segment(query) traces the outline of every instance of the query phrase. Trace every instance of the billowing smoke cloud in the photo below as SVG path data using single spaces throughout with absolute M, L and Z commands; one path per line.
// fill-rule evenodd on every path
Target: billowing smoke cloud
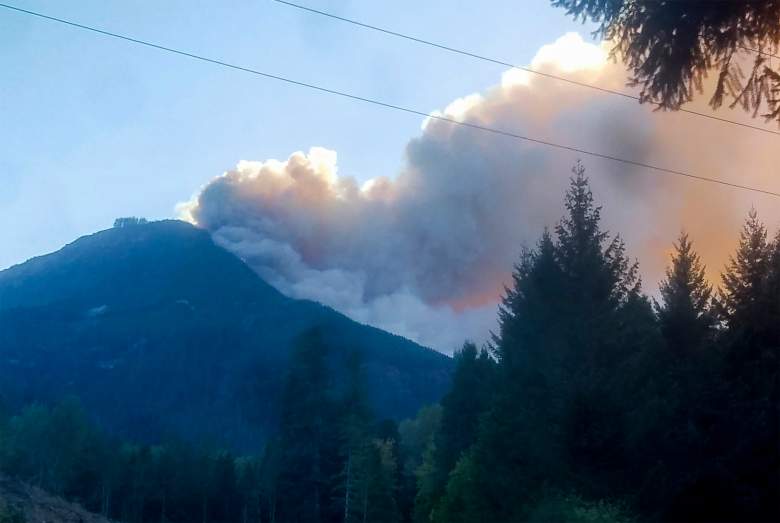
M 395 332 L 449 353 L 467 338 L 483 342 L 495 326 L 496 305 L 522 246 L 534 244 L 544 227 L 553 227 L 563 212 L 562 199 L 574 160 L 581 156 L 588 170 L 597 199 L 603 204 L 607 227 L 624 235 L 631 254 L 640 258 L 648 292 L 654 292 L 673 240 L 684 226 L 715 274 L 725 263 L 745 214 L 753 204 L 772 227 L 780 217 L 776 200 L 521 141 L 429 118 L 422 125 L 422 134 L 407 145 L 405 166 L 395 178 L 375 178 L 362 184 L 338 174 L 336 153 L 319 147 L 292 154 L 286 161 L 240 162 L 236 168 L 211 181 L 194 200 L 182 206 L 183 216 L 211 231 L 218 242 L 246 260 L 265 279 L 288 295 L 320 301 L 360 321 Z M 504 73 L 499 86 L 455 101 L 438 114 L 523 135 L 721 179 L 778 190 L 778 137 L 678 113 L 655 113 L 628 100 L 513 70 Z M 577 34 L 569 34 L 539 51 L 532 67 L 605 87 L 624 90 L 626 74 L 622 67 L 608 62 L 603 48 L 585 43 Z

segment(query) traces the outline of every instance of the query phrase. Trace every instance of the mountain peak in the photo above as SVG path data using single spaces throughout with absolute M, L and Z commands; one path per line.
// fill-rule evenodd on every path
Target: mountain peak
M 283 296 L 259 278 L 241 260 L 214 244 L 208 232 L 180 220 L 165 220 L 112 228 L 79 238 L 56 252 L 35 258 L 0 272 L 0 309 L 60 304 L 72 306 L 107 306 L 120 307 L 124 304 L 151 305 L 166 299 L 197 300 L 218 300 L 226 294 L 236 294 L 246 300 L 251 294 L 255 300 L 286 300 Z
M 440 399 L 450 381 L 451 359 L 406 339 L 357 323 L 324 305 L 285 297 L 261 278 L 240 259 L 214 243 L 208 232 L 181 221 L 169 221 L 127 224 L 80 238 L 55 252 L 0 272 L 0 393 L 16 402 L 47 401 L 67 395 L 78 396 L 100 424 L 123 435 L 153 441 L 172 433 L 191 440 L 206 439 L 245 449 L 259 446 L 274 427 L 276 401 L 289 365 L 292 346 L 300 334 L 316 326 L 322 330 L 335 376 L 344 376 L 345 365 L 355 352 L 361 356 L 372 404 L 379 417 L 400 418 L 414 414 L 420 406 Z

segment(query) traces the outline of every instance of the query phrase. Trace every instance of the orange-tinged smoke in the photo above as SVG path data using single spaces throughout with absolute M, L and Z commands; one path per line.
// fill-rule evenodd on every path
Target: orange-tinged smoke
M 427 118 L 420 134 L 406 147 L 406 165 L 394 179 L 377 178 L 363 184 L 337 174 L 336 153 L 320 148 L 293 154 L 287 161 L 245 162 L 208 184 L 181 212 L 191 220 L 212 231 L 215 239 L 247 260 L 258 272 L 288 295 L 321 301 L 354 317 L 450 352 L 466 337 L 484 341 L 495 326 L 495 308 L 523 246 L 533 246 L 545 227 L 553 228 L 563 212 L 562 199 L 577 155 Z M 610 155 L 776 191 L 780 191 L 778 136 L 685 114 L 656 112 L 635 102 L 514 70 L 505 73 L 497 87 L 458 99 L 437 114 Z M 736 243 L 742 221 L 753 205 L 772 230 L 780 223 L 780 201 L 775 198 L 582 155 L 597 201 L 603 205 L 604 226 L 625 239 L 630 254 L 639 258 L 647 293 L 655 294 L 673 243 L 683 228 L 689 233 L 715 283 Z M 537 69 L 613 89 L 625 89 L 626 74 L 622 66 L 607 61 L 605 48 L 586 43 L 571 33 L 541 50 L 531 65 Z M 742 112 L 723 110 L 720 117 L 748 119 Z M 707 113 L 706 101 L 700 101 L 694 109 Z

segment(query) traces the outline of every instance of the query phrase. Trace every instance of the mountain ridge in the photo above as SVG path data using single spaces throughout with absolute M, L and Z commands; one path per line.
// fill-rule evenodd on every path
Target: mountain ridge
M 52 400 L 65 395 L 77 395 L 99 422 L 120 435 L 153 441 L 171 433 L 191 439 L 222 439 L 235 448 L 252 448 L 273 431 L 276 403 L 295 338 L 308 328 L 321 327 L 328 343 L 335 381 L 339 380 L 346 360 L 355 352 L 361 355 L 372 404 L 379 416 L 400 419 L 413 414 L 421 405 L 439 400 L 449 382 L 452 361 L 446 356 L 401 337 L 356 322 L 322 304 L 286 297 L 267 283 L 238 258 L 215 243 L 207 232 L 184 222 L 169 220 L 105 230 L 77 239 L 56 252 L 40 256 L 0 272 L 0 378 L 4 384 L 0 390 L 15 403 Z

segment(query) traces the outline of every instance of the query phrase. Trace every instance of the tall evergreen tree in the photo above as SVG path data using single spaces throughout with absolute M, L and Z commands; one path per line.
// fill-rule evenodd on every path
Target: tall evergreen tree
M 400 516 L 396 497 L 397 485 L 397 455 L 395 451 L 395 442 L 390 439 L 375 438 L 365 449 L 365 462 L 364 476 L 360 491 L 359 510 L 361 522 L 392 523 L 398 523 Z
M 780 229 L 776 235 L 773 242 L 770 247 L 769 270 L 767 281 L 764 290 L 764 297 L 762 307 L 766 314 L 767 322 L 767 341 L 774 344 L 776 346 L 780 345 Z
M 492 398 L 494 373 L 494 362 L 487 352 L 478 350 L 474 344 L 467 342 L 456 355 L 456 367 L 450 392 L 441 400 L 442 416 L 440 428 L 435 437 L 435 445 L 436 467 L 439 473 L 440 489 L 444 489 L 448 475 L 462 455 L 475 441 L 480 418 L 489 406 Z
M 722 277 L 722 286 L 719 298 L 719 310 L 723 319 L 731 331 L 749 329 L 755 325 L 755 320 L 763 316 L 762 305 L 760 297 L 769 275 L 770 250 L 767 241 L 767 229 L 758 218 L 756 210 L 752 208 L 742 229 L 738 248 Z
M 712 287 L 707 281 L 704 267 L 687 234 L 682 232 L 675 243 L 669 266 L 659 288 L 661 300 L 654 303 L 662 339 L 641 355 L 638 365 L 629 377 L 635 382 L 633 400 L 645 408 L 628 407 L 633 412 L 629 418 L 632 435 L 629 439 L 627 456 L 635 468 L 648 471 L 648 481 L 641 485 L 636 503 L 645 510 L 662 513 L 672 496 L 691 481 L 701 464 L 701 452 L 706 431 L 711 423 L 712 413 L 703 405 L 711 403 L 712 390 L 717 381 L 716 367 L 718 360 L 714 344 L 716 331 L 714 313 L 712 309 Z
M 676 243 L 671 265 L 666 271 L 666 276 L 660 285 L 661 303 L 656 303 L 656 309 L 664 336 L 671 348 L 678 353 L 684 350 L 690 350 L 700 346 L 711 333 L 714 325 L 714 319 L 711 309 L 712 288 L 706 279 L 705 268 L 687 235 L 683 232 Z
M 429 474 L 423 481 L 426 487 L 422 489 L 415 503 L 415 512 L 418 520 L 428 521 L 436 502 L 444 492 L 449 475 L 465 451 L 475 442 L 480 419 L 485 411 L 489 408 L 493 393 L 493 384 L 495 375 L 494 362 L 486 350 L 481 351 L 472 343 L 467 342 L 460 351 L 455 354 L 456 366 L 450 391 L 441 401 L 442 411 L 441 424 L 434 437 Z
M 779 318 L 773 315 L 771 302 L 778 299 L 773 288 L 774 244 L 768 244 L 766 227 L 759 220 L 755 210 L 751 210 L 741 232 L 739 245 L 723 276 L 718 308 L 725 326 L 719 341 L 725 357 L 718 378 L 719 386 L 709 406 L 715 414 L 711 420 L 707 448 L 711 461 L 703 463 L 702 472 L 693 484 L 677 496 L 670 510 L 671 517 L 690 520 L 693 516 L 715 520 L 772 521 L 780 519 L 780 507 L 777 503 L 777 493 L 780 489 L 780 388 L 780 341 L 776 335 Z M 714 501 L 704 507 L 696 501 L 704 495 L 710 495 Z
M 399 498 L 399 508 L 405 521 L 425 522 L 430 521 L 431 508 L 437 498 L 436 473 L 434 458 L 435 452 L 435 438 L 440 429 L 442 412 L 442 407 L 439 403 L 422 407 L 415 418 L 403 421 L 399 426 L 401 476 Z
M 551 322 L 562 314 L 562 303 L 559 299 L 563 290 L 563 275 L 557 260 L 556 247 L 548 231 L 545 231 L 535 250 L 524 249 L 512 275 L 512 287 L 506 289 L 506 293 L 499 308 L 499 334 L 495 339 L 495 350 L 504 382 L 515 372 L 523 372 L 533 367 L 529 359 L 556 351 L 556 343 L 547 336 Z M 545 341 L 550 345 L 548 351 L 537 351 L 538 347 Z
M 332 421 L 335 413 L 329 376 L 326 347 L 319 330 L 314 329 L 303 334 L 297 342 L 282 400 L 279 439 L 279 468 L 276 517 L 278 521 L 294 523 L 318 523 L 326 520 L 326 513 L 330 505 L 329 479 L 337 472 L 329 470 L 337 439 Z
M 367 447 L 370 443 L 370 427 L 372 418 L 368 404 L 358 354 L 353 354 L 348 363 L 348 378 L 347 389 L 340 406 L 339 451 L 339 459 L 341 463 L 341 469 L 337 477 L 334 495 L 343 522 L 361 521 L 361 514 L 359 499 L 362 482 L 366 480 L 367 470 Z
M 552 320 L 550 329 L 563 331 L 565 352 L 553 369 L 557 369 L 557 381 L 553 381 L 553 389 L 559 391 L 562 414 L 547 422 L 560 433 L 562 466 L 569 470 L 571 485 L 585 493 L 599 496 L 626 488 L 623 450 L 625 446 L 624 415 L 631 401 L 626 393 L 631 385 L 625 379 L 635 359 L 652 341 L 656 327 L 649 301 L 642 294 L 637 262 L 628 258 L 622 238 L 618 235 L 612 236 L 601 228 L 601 207 L 596 205 L 582 164 L 578 162 L 573 169 L 574 175 L 565 199 L 567 213 L 556 228 L 555 254 L 562 274 L 561 315 Z
M 601 207 L 596 206 L 583 165 L 578 162 L 573 169 L 574 176 L 565 198 L 566 214 L 556 228 L 558 242 L 556 250 L 558 261 L 567 281 L 567 300 L 572 309 L 584 314 L 603 313 L 618 306 L 640 291 L 640 281 L 638 277 L 638 264 L 630 262 L 626 256 L 624 243 L 618 235 L 610 239 L 609 234 L 601 229 Z
M 513 285 L 507 291 L 499 313 L 500 330 L 495 342 L 499 364 L 497 394 L 485 417 L 476 443 L 451 476 L 439 518 L 454 517 L 454 513 L 479 515 L 482 520 L 517 521 L 527 517 L 527 502 L 552 482 L 559 488 L 581 488 L 597 494 L 610 485 L 620 486 L 621 410 L 626 399 L 615 393 L 618 384 L 623 384 L 623 368 L 640 349 L 647 332 L 655 329 L 650 303 L 642 296 L 637 265 L 628 260 L 622 240 L 601 230 L 601 208 L 596 206 L 582 165 L 577 163 L 565 201 L 567 213 L 555 229 L 555 240 L 546 231 L 535 249 L 525 251 L 513 274 Z

